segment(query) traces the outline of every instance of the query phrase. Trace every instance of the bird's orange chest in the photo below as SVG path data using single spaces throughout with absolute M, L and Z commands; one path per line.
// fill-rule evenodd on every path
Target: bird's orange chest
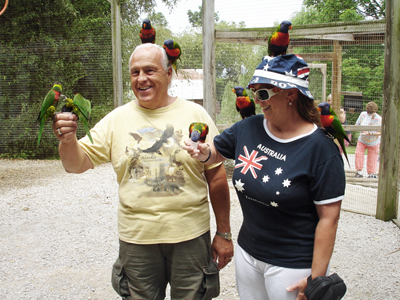
M 321 115 L 321 122 L 322 126 L 327 127 L 332 125 L 334 118 L 334 116 L 330 115 Z

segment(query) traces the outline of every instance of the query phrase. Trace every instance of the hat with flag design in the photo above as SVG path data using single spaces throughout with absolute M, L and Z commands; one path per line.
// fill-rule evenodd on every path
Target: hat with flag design
M 250 88 L 255 84 L 268 84 L 276 86 L 282 89 L 287 89 L 296 88 L 304 95 L 313 100 L 314 98 L 308 88 L 309 82 L 308 83 L 309 68 L 304 59 L 299 56 L 294 54 L 282 55 L 275 57 L 265 56 L 262 61 L 256 69 L 247 87 Z

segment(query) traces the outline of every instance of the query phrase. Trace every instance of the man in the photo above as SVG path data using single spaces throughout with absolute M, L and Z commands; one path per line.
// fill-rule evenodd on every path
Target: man
M 114 289 L 125 299 L 164 299 L 166 286 L 171 284 L 171 299 L 210 299 L 219 295 L 219 272 L 233 257 L 233 245 L 230 239 L 229 208 L 229 192 L 224 165 L 216 164 L 208 167 L 191 159 L 182 148 L 183 141 L 188 135 L 189 123 L 200 122 L 207 123 L 211 130 L 206 140 L 210 141 L 218 132 L 214 123 L 202 107 L 196 104 L 168 95 L 168 87 L 172 78 L 172 68 L 168 63 L 166 53 L 160 46 L 153 44 L 142 44 L 136 48 L 130 59 L 131 87 L 137 99 L 112 111 L 91 130 L 93 146 L 86 137 L 78 141 L 76 137 L 76 115 L 58 114 L 53 123 L 53 131 L 60 141 L 59 153 L 66 172 L 81 173 L 102 163 L 112 161 L 119 185 L 118 229 L 120 240 L 119 256 L 114 265 L 112 278 Z M 208 191 L 216 218 L 217 232 L 211 247 L 209 209 L 207 198 Z

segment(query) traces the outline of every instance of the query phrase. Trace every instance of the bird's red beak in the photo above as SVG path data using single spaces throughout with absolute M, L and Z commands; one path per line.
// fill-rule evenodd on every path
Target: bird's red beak
M 292 28 L 292 26 L 289 26 L 290 31 Z

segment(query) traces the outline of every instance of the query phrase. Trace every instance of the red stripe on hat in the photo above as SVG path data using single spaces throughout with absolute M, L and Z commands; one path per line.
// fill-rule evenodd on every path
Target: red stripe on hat
M 309 68 L 301 68 L 303 69 L 298 69 L 297 72 L 297 76 L 307 73 L 309 73 Z

